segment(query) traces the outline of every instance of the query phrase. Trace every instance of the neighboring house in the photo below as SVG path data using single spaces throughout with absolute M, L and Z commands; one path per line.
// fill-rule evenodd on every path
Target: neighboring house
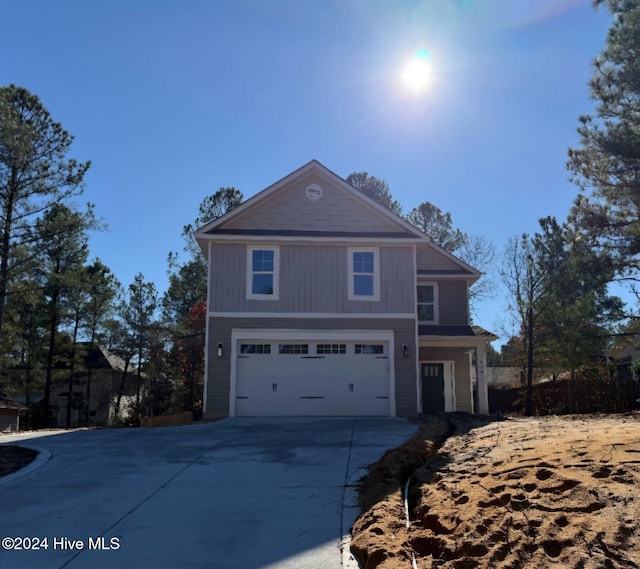
M 515 387 L 523 384 L 523 373 L 521 368 L 517 367 L 487 367 L 487 383 L 489 386 L 510 387 Z
M 617 344 L 609 349 L 605 355 L 609 362 L 616 365 L 620 379 L 637 379 L 640 383 L 640 378 L 634 375 L 633 364 L 639 357 L 640 353 L 640 335 L 634 334 L 633 335 L 625 336 L 618 340 Z
M 485 347 L 496 336 L 470 326 L 468 289 L 480 276 L 479 272 L 431 242 L 424 233 L 362 194 L 315 159 L 196 232 L 195 236 L 208 260 L 208 302 L 204 404 L 205 418 L 272 415 L 359 415 L 406 416 L 443 411 L 488 412 Z M 475 402 L 471 374 L 471 353 L 477 363 L 478 394 Z
M 0 432 L 9 431 L 16 431 L 20 429 L 20 411 L 27 411 L 27 407 L 15 400 L 1 393 L 0 394 Z
M 85 351 L 83 368 L 74 373 L 72 397 L 71 425 L 67 425 L 67 409 L 69 396 L 68 372 L 58 373 L 61 378 L 52 385 L 50 417 L 49 425 L 57 427 L 102 426 L 113 424 L 117 420 L 125 420 L 131 413 L 131 408 L 136 398 L 137 379 L 132 369 L 128 371 L 123 382 L 125 364 L 124 360 L 103 347 L 86 342 L 79 344 Z M 118 396 L 122 392 L 117 418 L 115 413 Z

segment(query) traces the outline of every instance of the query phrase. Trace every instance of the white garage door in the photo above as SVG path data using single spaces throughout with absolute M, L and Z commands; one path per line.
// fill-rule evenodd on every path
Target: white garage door
M 242 339 L 237 342 L 236 350 L 235 415 L 240 416 L 309 415 L 313 416 L 390 415 L 390 373 L 389 346 L 387 341 L 355 340 L 344 341 L 336 340 L 276 340 Z

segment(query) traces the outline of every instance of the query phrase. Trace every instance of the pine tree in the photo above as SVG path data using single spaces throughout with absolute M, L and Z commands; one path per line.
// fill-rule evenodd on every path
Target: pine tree
M 604 49 L 594 62 L 594 74 L 590 82 L 591 97 L 596 103 L 595 114 L 581 116 L 579 129 L 580 145 L 569 150 L 568 167 L 575 181 L 583 191 L 576 201 L 573 214 L 576 223 L 590 239 L 591 243 L 608 253 L 615 262 L 620 275 L 638 280 L 640 267 L 640 0 L 596 0 L 595 5 L 606 5 L 614 17 Z
M 80 163 L 67 157 L 73 138 L 61 125 L 53 120 L 38 98 L 21 87 L 11 85 L 0 88 L 0 336 L 1 338 L 9 289 L 15 295 L 21 294 L 19 287 L 10 287 L 38 264 L 43 247 L 42 236 L 35 231 L 35 224 L 40 216 L 82 192 L 84 176 L 90 166 L 90 162 Z

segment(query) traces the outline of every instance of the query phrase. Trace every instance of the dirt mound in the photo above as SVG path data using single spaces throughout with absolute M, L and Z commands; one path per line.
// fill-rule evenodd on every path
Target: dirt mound
M 360 485 L 360 503 L 365 511 L 356 522 L 352 530 L 351 550 L 364 568 L 406 566 L 409 553 L 406 541 L 406 533 L 405 510 L 403 494 L 405 481 L 437 451 L 437 445 L 445 439 L 450 430 L 450 426 L 447 421 L 440 419 L 433 419 L 422 426 L 416 437 L 385 453 L 377 462 L 372 465 Z M 388 563 L 399 563 L 400 565 L 388 565 Z
M 366 569 L 411 567 L 412 554 L 419 568 L 436 567 L 444 569 L 554 567 L 582 569 L 640 567 L 640 415 L 549 418 L 514 420 L 491 424 L 448 439 L 433 458 L 413 473 L 409 499 L 411 525 L 406 527 L 402 506 L 398 509 L 398 496 L 392 493 L 363 515 L 354 526 L 354 551 Z M 371 511 L 385 512 L 371 526 Z

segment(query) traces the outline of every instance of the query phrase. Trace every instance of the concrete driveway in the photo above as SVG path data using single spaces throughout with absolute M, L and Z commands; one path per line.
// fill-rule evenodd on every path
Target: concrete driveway
M 354 484 L 365 466 L 413 434 L 417 427 L 400 418 L 237 418 L 213 423 L 171 428 L 77 431 L 45 436 L 0 436 L 0 443 L 43 448 L 48 459 L 39 467 L 0 483 L 0 538 L 13 538 L 0 546 L 0 567 L 73 569 L 125 567 L 235 569 L 271 568 L 312 569 L 341 567 L 341 541 L 358 513 L 353 506 Z M 16 545 L 32 549 L 15 550 Z

